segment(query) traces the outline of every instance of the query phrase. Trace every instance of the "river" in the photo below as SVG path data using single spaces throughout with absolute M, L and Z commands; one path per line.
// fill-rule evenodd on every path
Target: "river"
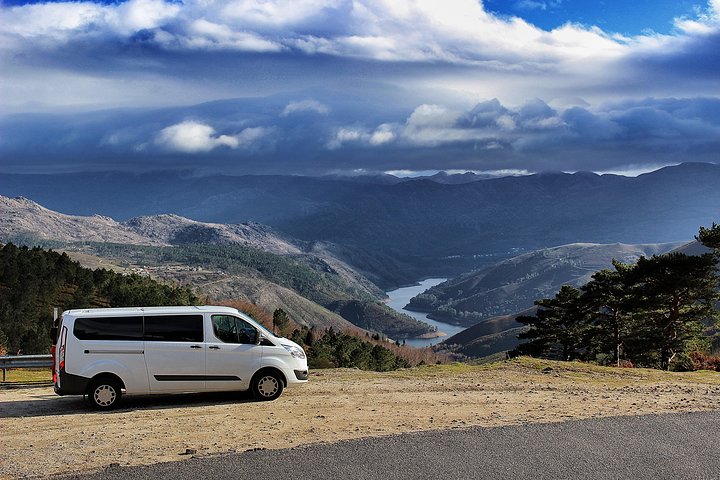
M 406 344 L 416 347 L 423 347 L 433 345 L 465 329 L 466 328 L 433 320 L 428 318 L 426 314 L 405 310 L 403 307 L 408 304 L 411 298 L 421 293 L 430 288 L 443 282 L 448 279 L 442 278 L 432 278 L 421 281 L 418 285 L 398 289 L 386 292 L 389 298 L 387 305 L 399 312 L 410 316 L 422 322 L 430 325 L 436 327 L 438 331 L 448 335 L 432 338 L 424 338 L 408 339 Z

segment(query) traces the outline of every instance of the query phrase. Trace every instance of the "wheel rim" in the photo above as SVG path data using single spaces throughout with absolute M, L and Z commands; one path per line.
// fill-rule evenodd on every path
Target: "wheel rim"
M 94 400 L 97 405 L 105 407 L 109 406 L 113 404 L 117 396 L 115 389 L 109 385 L 99 385 L 95 390 L 93 396 Z
M 257 389 L 261 396 L 266 398 L 274 396 L 277 392 L 279 388 L 279 381 L 273 376 L 269 375 L 263 377 L 259 380 Z

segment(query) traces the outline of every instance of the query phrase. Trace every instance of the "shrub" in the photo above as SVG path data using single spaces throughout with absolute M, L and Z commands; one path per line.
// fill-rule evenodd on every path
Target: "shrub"
M 707 370 L 716 371 L 720 372 L 720 356 L 713 356 L 706 353 L 698 351 L 694 351 L 689 354 L 689 358 L 691 359 L 693 366 L 693 370 Z
M 676 372 L 685 372 L 694 370 L 694 363 L 690 356 L 684 353 L 675 356 L 670 360 L 668 366 L 668 370 Z

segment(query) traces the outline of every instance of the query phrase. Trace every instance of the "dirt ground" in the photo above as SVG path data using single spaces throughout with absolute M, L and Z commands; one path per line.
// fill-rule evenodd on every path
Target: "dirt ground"
M 134 465 L 186 459 L 191 456 L 243 451 L 258 448 L 277 449 L 313 443 L 425 430 L 561 421 L 594 417 L 708 410 L 720 410 L 720 372 L 670 373 L 648 370 L 595 367 L 577 363 L 561 363 L 521 359 L 484 366 L 455 365 L 422 367 L 387 373 L 363 372 L 349 369 L 313 371 L 310 383 L 288 390 L 275 402 L 255 402 L 246 394 L 205 394 L 126 398 L 120 409 L 107 413 L 90 412 L 80 397 L 57 397 L 50 388 L 0 390 L 0 478 L 49 475 L 95 469 L 109 464 Z

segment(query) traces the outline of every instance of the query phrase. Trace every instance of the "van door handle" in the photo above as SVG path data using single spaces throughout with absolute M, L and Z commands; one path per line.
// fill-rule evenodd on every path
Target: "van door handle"
M 220 348 L 221 347 L 214 345 L 212 345 L 208 347 L 210 349 L 219 350 Z
M 196 349 L 200 349 L 202 347 L 199 345 L 191 345 L 190 348 Z

